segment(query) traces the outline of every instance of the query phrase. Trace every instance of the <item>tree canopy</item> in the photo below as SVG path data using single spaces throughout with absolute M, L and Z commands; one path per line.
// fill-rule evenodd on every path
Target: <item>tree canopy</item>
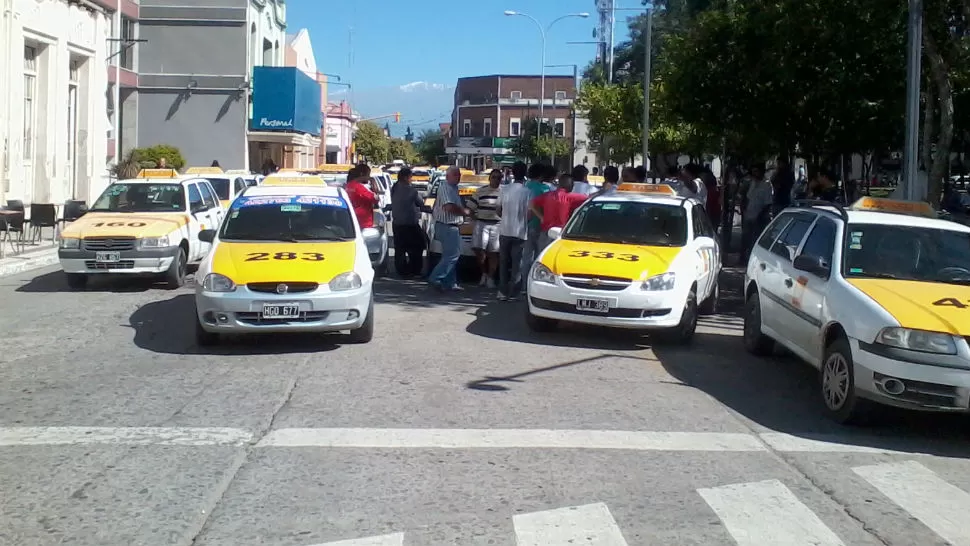
M 383 129 L 378 125 L 370 121 L 362 121 L 357 124 L 357 128 L 354 137 L 357 154 L 361 156 L 367 161 L 380 162 L 386 161 L 389 151 L 389 143 Z

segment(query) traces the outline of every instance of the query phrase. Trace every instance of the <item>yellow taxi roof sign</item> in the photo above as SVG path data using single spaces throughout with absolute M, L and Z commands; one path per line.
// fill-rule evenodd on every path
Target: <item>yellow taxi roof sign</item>
M 632 183 L 622 183 L 617 186 L 617 191 L 630 193 L 653 194 L 671 196 L 676 196 L 677 194 L 674 188 L 667 184 Z
M 225 174 L 244 175 L 249 175 L 253 174 L 249 170 L 245 169 L 231 169 L 225 171 Z
M 319 176 L 277 176 L 273 175 L 264 179 L 262 185 L 265 186 L 295 186 L 304 187 L 327 186 L 326 182 Z
M 179 178 L 179 175 L 176 169 L 166 168 L 155 168 L 151 169 L 142 169 L 135 178 L 142 178 L 146 179 L 153 178 L 159 178 L 170 179 Z
M 346 164 L 322 164 L 318 166 L 317 170 L 328 173 L 345 173 L 351 169 L 354 165 Z
M 897 200 L 885 198 L 867 197 L 862 197 L 854 203 L 850 208 L 854 210 L 891 213 L 902 214 L 932 218 L 936 218 L 937 215 L 933 208 L 926 202 L 920 202 Z
M 289 167 L 285 168 L 282 168 L 277 170 L 276 172 L 283 173 L 297 173 L 301 172 L 301 169 Z
M 213 166 L 207 167 L 191 167 L 186 170 L 185 174 L 193 175 L 206 174 L 224 174 L 224 170 L 219 167 Z

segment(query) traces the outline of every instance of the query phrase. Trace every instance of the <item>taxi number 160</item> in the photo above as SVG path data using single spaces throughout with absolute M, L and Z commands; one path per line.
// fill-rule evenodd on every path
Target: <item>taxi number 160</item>
M 584 250 L 569 252 L 569 257 L 580 258 L 585 258 L 590 257 L 600 259 L 616 259 L 624 261 L 633 262 L 639 261 L 640 257 L 638 255 L 621 253 L 622 254 L 616 254 L 612 252 L 606 252 L 600 251 L 596 252 L 592 252 Z
M 261 252 L 248 253 L 245 261 L 263 261 L 276 260 L 289 261 L 293 260 L 312 261 L 323 261 L 325 258 L 323 254 L 314 252 L 304 252 L 300 253 L 292 252 L 279 252 L 275 253 Z

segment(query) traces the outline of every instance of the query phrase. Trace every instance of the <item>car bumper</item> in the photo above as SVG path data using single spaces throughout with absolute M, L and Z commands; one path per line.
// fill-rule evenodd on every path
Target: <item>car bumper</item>
M 665 328 L 679 325 L 686 300 L 686 295 L 677 290 L 661 292 L 647 292 L 633 286 L 621 291 L 613 291 L 582 289 L 566 286 L 560 278 L 555 285 L 535 281 L 530 278 L 528 282 L 528 303 L 530 313 L 535 316 L 562 321 L 619 328 L 640 329 Z M 577 300 L 583 298 L 604 299 L 609 301 L 609 313 L 604 313 L 576 309 Z
M 198 321 L 205 331 L 215 333 L 306 332 L 320 332 L 352 330 L 362 326 L 369 311 L 372 295 L 372 286 L 368 283 L 359 289 L 332 293 L 324 286 L 313 292 L 281 295 L 251 291 L 244 286 L 231 293 L 220 293 L 198 290 L 196 294 L 196 310 Z M 289 319 L 262 319 L 263 304 L 299 304 L 301 317 Z
M 472 235 L 462 235 L 461 240 L 460 255 L 466 257 L 476 257 L 475 253 L 472 247 Z M 429 247 L 429 252 L 432 253 L 441 254 L 442 250 L 441 243 L 436 240 L 431 240 Z
M 907 361 L 905 351 L 895 355 L 892 350 L 853 340 L 851 342 L 855 386 L 860 396 L 884 404 L 909 409 L 946 412 L 970 412 L 970 370 Z M 888 379 L 898 379 L 906 388 L 901 394 L 890 394 L 883 383 Z
M 179 250 L 178 246 L 158 249 L 141 249 L 118 251 L 120 258 L 117 262 L 97 262 L 97 251 L 78 249 L 58 249 L 59 264 L 66 273 L 93 274 L 158 274 L 167 272 Z

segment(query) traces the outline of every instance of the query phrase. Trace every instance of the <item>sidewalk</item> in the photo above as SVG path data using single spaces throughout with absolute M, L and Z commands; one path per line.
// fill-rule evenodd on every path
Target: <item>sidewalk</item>
M 57 243 L 51 241 L 52 232 L 48 229 L 44 229 L 42 235 L 42 240 L 36 245 L 27 244 L 23 253 L 13 253 L 12 249 L 8 243 L 3 243 L 5 254 L 0 260 L 0 278 L 50 266 L 58 263 L 57 250 Z

